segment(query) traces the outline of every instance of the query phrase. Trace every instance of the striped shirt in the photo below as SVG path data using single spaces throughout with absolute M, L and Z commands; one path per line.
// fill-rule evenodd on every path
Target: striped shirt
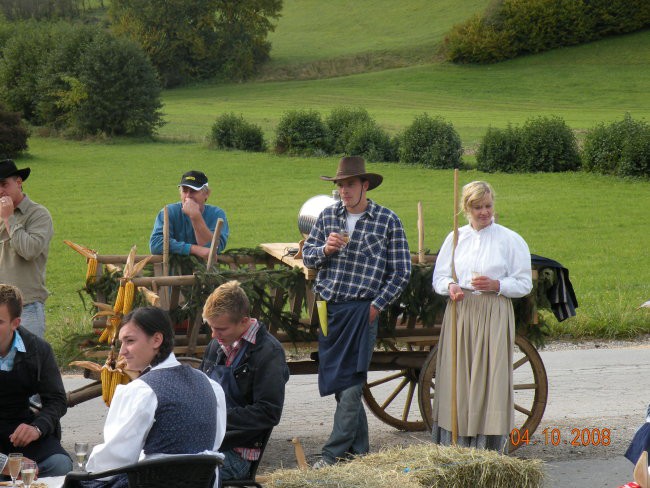
M 368 199 L 368 206 L 357 222 L 343 256 L 339 251 L 327 257 L 323 252 L 328 235 L 344 227 L 346 218 L 346 209 L 340 201 L 324 210 L 319 216 L 303 246 L 303 262 L 307 267 L 318 269 L 314 291 L 327 301 L 342 302 L 357 300 L 371 300 L 374 307 L 381 311 L 398 298 L 408 283 L 411 271 L 411 258 L 407 240 L 401 221 L 394 212 Z

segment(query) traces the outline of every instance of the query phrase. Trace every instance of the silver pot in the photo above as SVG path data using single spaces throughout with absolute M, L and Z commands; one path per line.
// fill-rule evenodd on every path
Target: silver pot
M 303 204 L 299 212 L 298 219 L 298 228 L 304 238 L 307 238 L 320 213 L 326 208 L 334 204 L 338 199 L 338 193 L 335 189 L 333 196 L 325 195 L 318 195 L 310 198 Z

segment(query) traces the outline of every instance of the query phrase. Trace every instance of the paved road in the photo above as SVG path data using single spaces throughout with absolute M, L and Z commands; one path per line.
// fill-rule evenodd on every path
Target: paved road
M 520 448 L 515 455 L 526 458 L 539 458 L 546 461 L 547 487 L 564 486 L 598 488 L 615 488 L 631 480 L 633 467 L 622 455 L 635 430 L 642 422 L 648 402 L 647 385 L 650 369 L 650 345 L 644 344 L 637 347 L 577 349 L 540 352 L 550 381 L 548 404 L 542 423 L 532 438 L 531 445 Z M 300 438 L 309 461 L 315 459 L 330 430 L 334 406 L 333 397 L 319 398 L 315 375 L 293 376 L 289 382 L 283 419 L 274 431 L 260 471 L 271 470 L 280 467 L 295 467 L 295 458 L 290 440 L 296 436 Z M 71 408 L 63 420 L 64 445 L 69 451 L 77 439 L 99 444 L 106 409 L 99 398 Z M 369 414 L 372 450 L 378 450 L 381 446 L 404 445 L 417 442 L 428 442 L 428 434 L 399 432 Z M 572 429 L 610 430 L 610 446 L 590 445 L 571 447 Z M 65 381 L 68 391 L 88 381 L 78 376 L 67 376 Z M 551 436 L 554 428 L 560 437 L 559 445 L 553 446 Z M 545 439 L 543 429 L 547 429 L 548 443 Z

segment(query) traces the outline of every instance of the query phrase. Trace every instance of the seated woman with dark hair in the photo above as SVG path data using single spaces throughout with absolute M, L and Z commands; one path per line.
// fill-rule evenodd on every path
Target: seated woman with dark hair
M 87 465 L 88 472 L 97 472 L 129 465 L 141 459 L 161 454 L 191 454 L 218 450 L 224 437 L 226 422 L 226 404 L 222 388 L 203 373 L 177 361 L 173 352 L 174 339 L 172 326 L 167 313 L 156 307 L 137 308 L 125 317 L 119 332 L 121 344 L 120 355 L 124 356 L 129 370 L 141 371 L 140 377 L 126 385 L 117 386 L 104 426 L 104 443 L 96 446 L 90 455 Z M 84 482 L 84 486 L 97 487 L 127 487 L 128 483 L 125 474 L 108 479 Z

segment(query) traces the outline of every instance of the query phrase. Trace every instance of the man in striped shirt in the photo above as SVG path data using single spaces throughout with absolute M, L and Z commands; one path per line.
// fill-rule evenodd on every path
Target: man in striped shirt
M 320 177 L 337 185 L 341 199 L 321 213 L 304 244 L 302 252 L 305 266 L 318 270 L 314 290 L 327 304 L 327 331 L 319 335 L 319 388 L 322 396 L 334 393 L 337 403 L 332 432 L 322 451 L 322 457 L 313 467 L 319 468 L 369 451 L 368 424 L 361 397 L 376 338 L 379 314 L 401 295 L 410 278 L 411 262 L 407 239 L 400 219 L 390 210 L 367 198 L 366 193 L 380 185 L 384 177 L 378 174 L 366 172 L 364 159 L 355 156 L 341 158 L 336 177 Z
M 284 403 L 285 385 L 290 377 L 283 347 L 268 331 L 265 326 L 250 316 L 250 305 L 246 294 L 237 281 L 230 281 L 216 288 L 208 298 L 203 309 L 203 318 L 210 326 L 213 338 L 205 351 L 200 369 L 222 386 L 226 397 L 227 412 L 226 435 L 220 449 L 225 456 L 224 465 L 220 470 L 221 480 L 247 479 L 251 463 L 259 458 L 261 441 L 267 431 L 279 423 Z

